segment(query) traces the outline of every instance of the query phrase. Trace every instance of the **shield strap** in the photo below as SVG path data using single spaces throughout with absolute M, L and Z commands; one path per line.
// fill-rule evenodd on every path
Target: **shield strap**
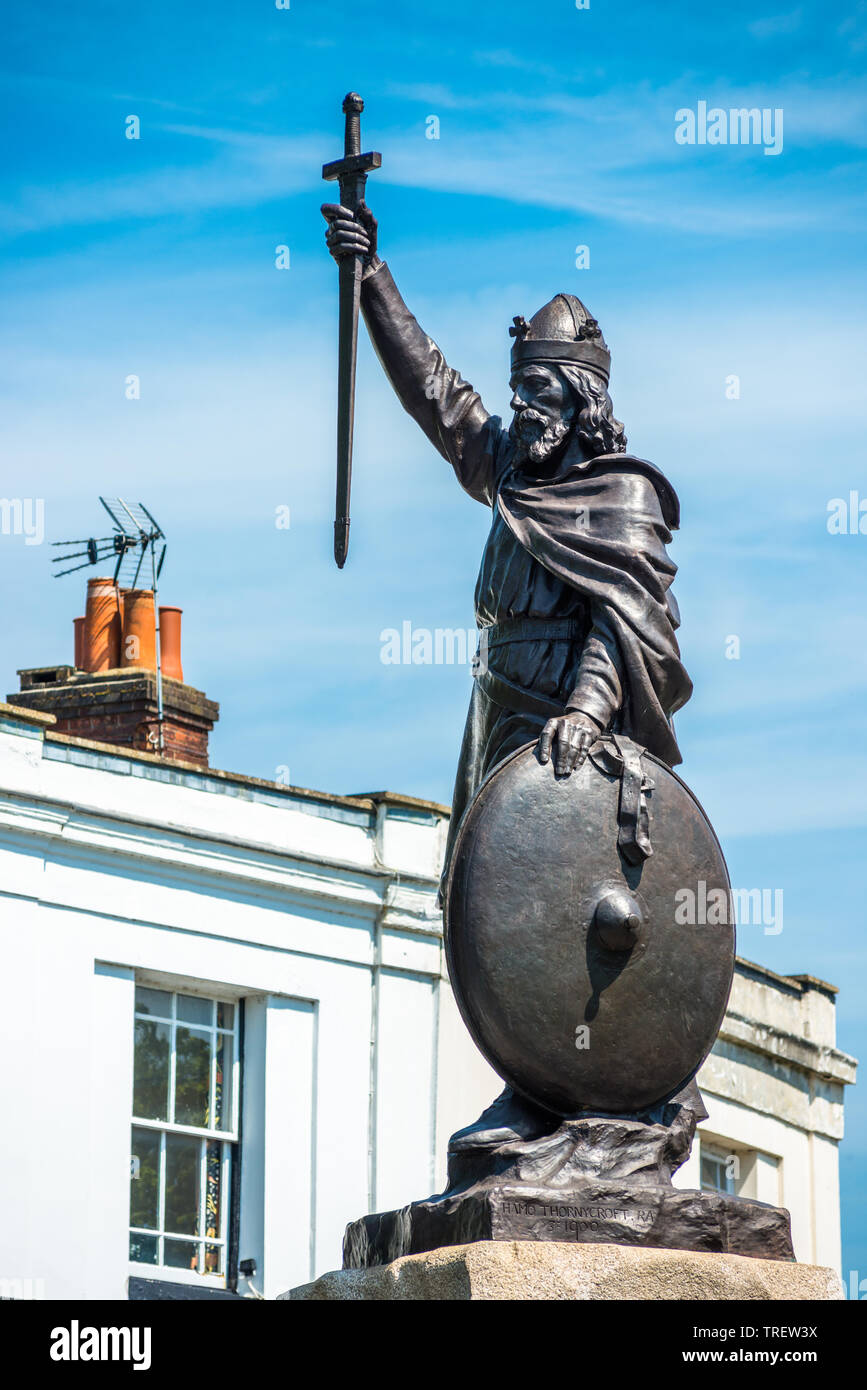
M 649 813 L 644 793 L 655 786 L 641 762 L 645 750 L 623 734 L 612 734 L 599 738 L 590 750 L 589 757 L 600 770 L 610 775 L 616 773 L 620 775 L 620 794 L 618 810 L 618 845 L 626 860 L 633 865 L 638 865 L 653 854 L 649 828 Z
M 644 750 L 623 735 L 613 735 L 612 739 L 620 754 L 622 761 L 619 809 L 619 825 L 618 844 L 624 856 L 630 864 L 637 865 L 653 853 L 649 831 L 649 815 L 644 790 L 644 780 L 641 759 Z

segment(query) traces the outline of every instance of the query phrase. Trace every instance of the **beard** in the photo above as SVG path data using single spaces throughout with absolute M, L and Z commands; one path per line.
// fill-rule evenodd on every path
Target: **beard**
M 530 408 L 515 414 L 509 432 L 514 444 L 516 462 L 520 465 L 527 463 L 537 466 L 547 463 L 561 446 L 570 431 L 571 423 L 561 417 L 552 418 Z

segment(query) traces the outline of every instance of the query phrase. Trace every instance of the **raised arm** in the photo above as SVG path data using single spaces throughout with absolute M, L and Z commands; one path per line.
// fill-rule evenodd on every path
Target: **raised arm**
M 492 506 L 494 487 L 495 453 L 502 426 L 499 418 L 489 415 L 475 389 L 447 364 L 437 345 L 427 336 L 407 308 L 386 265 L 377 254 L 377 222 L 364 204 L 357 217 L 339 205 L 327 204 L 321 209 L 329 225 L 325 236 L 332 255 L 338 261 L 343 255 L 361 253 L 365 259 L 360 302 L 374 349 L 403 407 L 418 423 L 437 450 L 451 464 L 461 485 L 476 500 Z

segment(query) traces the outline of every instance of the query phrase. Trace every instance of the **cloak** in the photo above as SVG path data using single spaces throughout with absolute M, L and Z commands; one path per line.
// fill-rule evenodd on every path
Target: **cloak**
M 688 701 L 693 686 L 681 660 L 675 633 L 680 616 L 670 587 L 677 569 L 665 550 L 679 524 L 679 504 L 673 488 L 654 465 L 630 455 L 613 453 L 574 465 L 552 481 L 533 479 L 516 470 L 507 474 L 498 490 L 496 505 L 515 537 L 534 559 L 604 615 L 622 656 L 624 699 L 617 724 L 622 732 L 671 766 L 683 761 L 668 717 Z

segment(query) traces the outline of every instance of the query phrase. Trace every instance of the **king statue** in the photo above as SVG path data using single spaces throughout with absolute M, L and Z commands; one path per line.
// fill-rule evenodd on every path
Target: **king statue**
M 376 353 L 403 406 L 451 466 L 465 492 L 492 512 L 474 598 L 480 645 L 456 780 L 441 892 L 449 976 L 464 1021 L 483 1054 L 507 1084 L 499 1099 L 449 1141 L 446 1191 L 395 1212 L 370 1214 L 346 1228 L 345 1265 L 361 1267 L 444 1245 L 483 1239 L 548 1239 L 647 1244 L 792 1258 L 788 1213 L 743 1199 L 674 1190 L 670 1175 L 687 1160 L 697 1124 L 707 1116 L 695 1078 L 723 1022 L 734 967 L 735 935 L 731 916 L 697 929 L 674 911 L 684 884 L 711 890 L 724 905 L 731 896 L 725 861 L 706 815 L 672 767 L 681 761 L 671 719 L 693 693 L 675 637 L 680 617 L 671 587 L 676 569 L 666 550 L 679 523 L 678 496 L 656 466 L 629 453 L 608 392 L 611 356 L 599 325 L 576 296 L 560 292 L 529 319 L 517 316 L 511 330 L 511 423 L 505 428 L 412 317 L 377 249 L 377 222 L 362 197 L 324 205 L 327 245 L 363 315 Z M 337 563 L 345 559 L 351 430 L 343 425 L 338 491 Z M 359 156 L 352 138 L 349 156 L 325 174 L 374 166 L 379 156 Z M 343 335 L 350 362 L 355 336 Z
M 556 776 L 569 777 L 602 731 L 622 732 L 671 766 L 681 761 L 670 718 L 693 692 L 675 637 L 680 618 L 671 585 L 676 569 L 665 549 L 679 523 L 679 499 L 657 467 L 626 452 L 625 427 L 615 418 L 608 388 L 611 358 L 599 325 L 576 296 L 560 293 L 528 320 L 517 316 L 511 329 L 511 424 L 506 430 L 410 315 L 387 265 L 377 255 L 377 222 L 365 203 L 355 215 L 341 205 L 325 204 L 326 241 L 334 258 L 363 256 L 361 306 L 373 346 L 403 406 L 453 468 L 464 491 L 493 512 L 474 597 L 480 652 L 455 785 L 446 869 L 462 816 L 491 767 L 534 738 L 543 764 L 552 758 Z

